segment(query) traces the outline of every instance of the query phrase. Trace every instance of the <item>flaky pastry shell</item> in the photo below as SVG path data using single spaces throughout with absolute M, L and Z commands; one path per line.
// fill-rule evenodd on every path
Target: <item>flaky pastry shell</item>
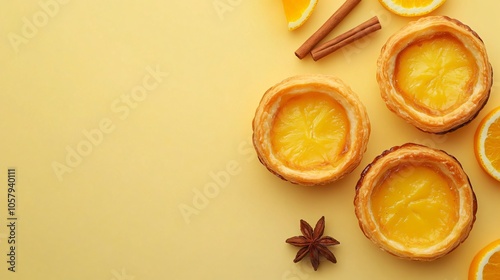
M 475 118 L 488 100 L 493 80 L 493 73 L 483 41 L 470 27 L 457 20 L 444 16 L 427 16 L 411 22 L 390 37 L 382 49 L 378 59 L 376 76 L 380 89 L 381 95 L 388 108 L 407 122 L 426 132 L 440 134 L 453 131 L 465 125 Z M 396 84 L 395 78 L 396 64 L 398 56 L 405 48 L 418 41 L 438 34 L 444 34 L 457 39 L 472 55 L 477 65 L 477 79 L 468 86 L 467 92 L 468 98 L 461 104 L 452 110 L 438 111 L 433 111 L 428 108 L 421 109 L 402 95 Z
M 420 261 L 432 261 L 448 254 L 461 244 L 468 236 L 476 219 L 477 205 L 476 198 L 468 177 L 457 159 L 443 151 L 412 143 L 408 143 L 401 146 L 397 146 L 387 150 L 377 157 L 363 171 L 356 187 L 356 193 L 354 201 L 355 211 L 361 229 L 365 236 L 381 249 L 391 254 L 401 258 Z M 450 232 L 446 237 L 425 248 L 416 248 L 391 239 L 386 236 L 375 218 L 371 207 L 372 195 L 376 186 L 388 176 L 386 171 L 408 164 L 415 166 L 423 165 L 431 166 L 446 176 L 455 192 L 458 202 L 457 219 Z
M 341 79 L 328 75 L 310 74 L 290 77 L 269 88 L 263 96 L 258 106 L 252 123 L 253 131 L 253 143 L 260 161 L 270 172 L 287 181 L 302 185 L 324 185 L 335 181 L 354 170 L 359 164 L 366 149 L 371 128 L 369 119 L 364 106 L 354 92 Z M 333 164 L 327 164 L 317 169 L 303 169 L 289 166 L 278 158 L 274 153 L 271 140 L 271 132 L 276 115 L 282 105 L 292 97 L 312 93 L 322 93 L 333 99 L 344 108 L 349 122 L 349 128 L 345 146 L 342 153 L 342 159 Z

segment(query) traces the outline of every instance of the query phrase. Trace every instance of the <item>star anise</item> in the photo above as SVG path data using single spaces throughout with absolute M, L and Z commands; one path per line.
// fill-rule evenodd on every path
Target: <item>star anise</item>
M 294 260 L 295 263 L 303 259 L 308 254 L 311 262 L 311 263 L 315 271 L 318 269 L 321 255 L 331 262 L 336 263 L 337 261 L 334 255 L 327 247 L 328 246 L 340 244 L 340 242 L 329 236 L 323 236 L 325 225 L 325 220 L 323 215 L 318 221 L 314 229 L 304 220 L 300 220 L 300 229 L 303 235 L 304 236 L 295 236 L 287 239 L 285 242 L 298 247 L 303 247 L 298 252 Z

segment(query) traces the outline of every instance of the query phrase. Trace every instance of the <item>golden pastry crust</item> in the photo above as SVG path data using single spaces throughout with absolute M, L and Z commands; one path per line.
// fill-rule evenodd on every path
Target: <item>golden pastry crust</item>
M 362 173 L 356 187 L 356 195 L 354 201 L 356 215 L 361 229 L 367 238 L 383 250 L 398 257 L 411 260 L 426 261 L 431 261 L 441 257 L 451 252 L 467 238 L 474 224 L 477 210 L 477 201 L 468 177 L 457 159 L 443 151 L 430 148 L 418 144 L 408 143 L 401 146 L 394 147 L 375 158 L 373 162 L 366 167 Z M 459 207 L 457 214 L 457 220 L 450 232 L 446 237 L 425 248 L 416 248 L 388 238 L 378 224 L 371 209 L 371 200 L 374 189 L 387 176 L 387 172 L 404 164 L 414 166 L 431 166 L 447 177 L 447 180 L 454 189 Z
M 483 41 L 471 28 L 457 20 L 444 16 L 428 16 L 412 22 L 390 37 L 382 49 L 377 64 L 377 73 L 376 77 L 379 85 L 382 97 L 388 108 L 409 123 L 426 132 L 435 133 L 447 133 L 459 128 L 473 120 L 486 103 L 488 99 L 493 80 L 493 73 Z M 468 98 L 461 104 L 452 110 L 437 111 L 431 112 L 413 105 L 411 101 L 404 97 L 396 85 L 395 77 L 396 65 L 398 56 L 405 48 L 418 41 L 439 34 L 444 34 L 458 40 L 473 57 L 477 65 L 477 78 L 468 88 Z
M 288 78 L 268 89 L 261 100 L 252 123 L 253 131 L 253 143 L 260 161 L 270 171 L 279 177 L 290 182 L 302 185 L 322 185 L 330 183 L 339 179 L 353 170 L 358 166 L 366 149 L 371 128 L 368 116 L 365 108 L 355 93 L 342 81 L 335 77 L 327 75 L 312 75 L 301 75 Z M 312 93 L 319 93 L 324 94 L 334 100 L 344 108 L 349 122 L 349 130 L 347 134 L 345 147 L 342 152 L 342 158 L 336 161 L 314 169 L 302 169 L 295 166 L 290 166 L 278 158 L 274 153 L 271 138 L 271 133 L 276 115 L 282 105 L 292 97 Z

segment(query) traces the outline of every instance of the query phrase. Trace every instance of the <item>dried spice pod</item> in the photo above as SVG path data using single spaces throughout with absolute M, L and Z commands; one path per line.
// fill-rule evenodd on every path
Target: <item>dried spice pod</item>
M 357 96 L 346 84 L 336 77 L 325 75 L 301 75 L 286 79 L 272 87 L 265 93 L 257 109 L 253 122 L 253 143 L 260 161 L 275 175 L 290 182 L 303 185 L 323 185 L 338 180 L 358 166 L 366 149 L 370 131 L 370 123 L 365 108 Z
M 426 132 L 440 134 L 450 132 L 465 125 L 475 118 L 488 100 L 493 80 L 493 73 L 483 41 L 470 27 L 457 20 L 444 16 L 428 16 L 415 21 L 411 22 L 390 37 L 382 49 L 377 64 L 377 81 L 379 85 L 381 95 L 388 108 L 407 122 Z
M 303 220 L 300 220 L 300 228 L 303 235 L 301 236 L 296 236 L 288 238 L 285 242 L 301 248 L 297 253 L 295 259 L 293 260 L 295 263 L 301 261 L 308 254 L 314 270 L 318 269 L 320 262 L 320 256 L 322 256 L 333 263 L 337 263 L 337 260 L 333 253 L 328 248 L 328 246 L 338 245 L 340 242 L 332 237 L 328 236 L 324 236 L 325 220 L 324 216 L 322 216 L 313 229 L 310 224 Z
M 380 248 L 398 257 L 412 260 L 425 261 L 431 261 L 446 255 L 452 251 L 468 237 L 475 221 L 477 209 L 477 203 L 475 195 L 467 175 L 457 159 L 443 151 L 412 143 L 408 143 L 401 146 L 394 147 L 384 152 L 365 168 L 356 186 L 356 194 L 354 202 L 356 215 L 364 235 Z

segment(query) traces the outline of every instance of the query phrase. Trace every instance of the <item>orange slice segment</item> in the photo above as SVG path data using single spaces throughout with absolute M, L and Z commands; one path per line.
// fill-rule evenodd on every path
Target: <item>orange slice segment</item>
M 469 271 L 469 280 L 496 280 L 500 279 L 500 240 L 497 240 L 489 244 L 479 251 L 473 259 L 470 266 Z
M 480 123 L 476 131 L 474 138 L 474 149 L 476 157 L 482 168 L 491 176 L 500 182 L 500 106 L 492 111 L 486 116 L 483 119 Z
M 318 0 L 282 0 L 283 5 L 285 14 L 288 24 L 288 30 L 294 30 L 301 26 L 308 20 L 315 8 Z
M 379 0 L 380 3 L 387 9 L 393 13 L 398 15 L 410 17 L 415 16 L 419 16 L 423 15 L 428 14 L 436 9 L 442 5 L 446 0 Z

